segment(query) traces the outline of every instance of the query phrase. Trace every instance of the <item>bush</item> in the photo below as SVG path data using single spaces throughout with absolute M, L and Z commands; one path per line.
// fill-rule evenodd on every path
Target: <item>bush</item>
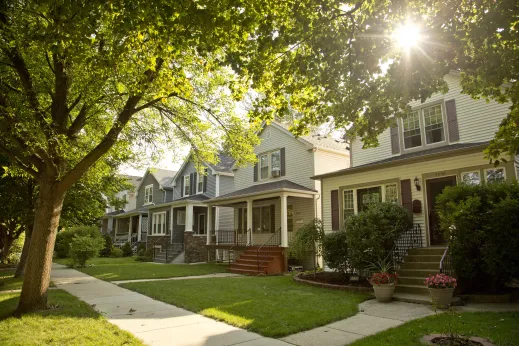
M 100 252 L 100 257 L 110 257 L 113 246 L 113 242 L 111 237 L 109 234 L 105 234 L 104 237 L 105 244 L 104 247 Z
M 133 251 L 130 243 L 128 242 L 126 242 L 122 247 L 123 257 L 131 257 L 133 255 Z
M 462 185 L 447 188 L 437 198 L 436 204 L 440 218 L 441 228 L 448 242 L 452 266 L 459 279 L 459 284 L 461 289 L 476 291 L 500 290 L 514 277 L 519 277 L 519 185 L 515 183 L 503 183 L 499 184 L 479 185 L 474 186 Z
M 296 231 L 288 249 L 288 255 L 292 258 L 302 260 L 309 255 L 314 255 L 316 261 L 318 256 L 322 256 L 322 243 L 324 236 L 324 232 L 322 223 L 319 219 L 315 219 L 310 222 L 302 226 Z M 314 263 L 314 269 L 317 269 L 317 263 Z
M 153 249 L 149 248 L 151 249 L 140 248 L 142 249 L 139 249 L 137 254 L 136 261 L 147 262 L 152 261 L 153 259 Z
M 345 274 L 348 270 L 348 253 L 347 236 L 345 231 L 339 231 L 325 235 L 323 242 L 323 258 L 327 266 L 335 271 L 340 272 Z
M 109 257 L 116 258 L 123 257 L 123 250 L 117 247 L 113 247 L 111 252 L 111 256 Z
M 61 230 L 57 235 L 56 239 L 55 248 L 55 253 L 58 258 L 65 258 L 70 256 L 69 250 L 70 248 L 70 244 L 74 236 L 86 236 L 95 239 L 101 239 L 102 236 L 97 227 L 93 226 L 77 226 L 66 229 Z
M 104 240 L 100 237 L 95 238 L 88 236 L 83 236 L 77 235 L 72 238 L 70 243 L 70 247 L 69 254 L 70 252 L 71 262 L 72 266 L 76 266 L 85 267 L 86 261 L 97 256 L 104 245 Z
M 137 252 L 141 251 L 142 250 L 143 252 L 146 251 L 146 244 L 142 243 L 139 243 L 138 247 L 137 248 Z
M 407 210 L 401 206 L 396 204 L 386 202 L 371 205 L 367 210 L 351 216 L 346 219 L 346 229 L 349 258 L 351 266 L 357 270 L 361 271 L 371 263 L 376 263 L 382 259 L 387 258 L 401 234 L 413 227 Z

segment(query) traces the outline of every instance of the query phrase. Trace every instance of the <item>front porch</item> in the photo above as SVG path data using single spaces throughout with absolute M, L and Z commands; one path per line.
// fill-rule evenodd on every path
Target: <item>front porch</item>
M 147 210 L 136 209 L 117 215 L 114 219 L 115 225 L 113 235 L 112 237 L 114 246 L 121 247 L 128 241 L 135 248 L 139 242 L 146 242 L 148 231 L 148 214 Z

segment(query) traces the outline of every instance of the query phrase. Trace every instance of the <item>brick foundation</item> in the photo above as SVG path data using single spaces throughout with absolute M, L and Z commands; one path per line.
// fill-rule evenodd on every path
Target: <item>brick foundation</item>
M 185 263 L 207 262 L 207 253 L 206 242 L 207 240 L 205 236 L 204 237 L 198 236 L 194 236 L 194 232 L 184 232 L 184 247 Z
M 163 237 L 163 238 L 159 240 L 160 236 L 148 236 L 146 240 L 147 244 L 147 248 L 151 248 L 155 245 L 161 245 L 163 250 L 165 250 L 170 241 L 170 237 L 169 236 Z

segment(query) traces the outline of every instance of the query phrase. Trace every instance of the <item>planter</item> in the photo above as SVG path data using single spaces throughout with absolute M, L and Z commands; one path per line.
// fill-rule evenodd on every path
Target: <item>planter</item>
M 432 299 L 432 303 L 438 307 L 438 308 L 445 307 L 445 308 L 449 307 L 452 301 L 453 294 L 454 290 L 454 288 L 429 288 L 429 291 Z
M 392 284 L 373 285 L 374 292 L 376 297 L 377 301 L 382 302 L 390 302 L 392 299 L 393 294 L 395 289 L 395 285 L 394 283 Z

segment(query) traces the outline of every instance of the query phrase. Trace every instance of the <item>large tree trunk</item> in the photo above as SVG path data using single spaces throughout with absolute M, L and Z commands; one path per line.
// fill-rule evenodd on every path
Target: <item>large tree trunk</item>
M 26 263 L 29 251 L 30 242 L 33 228 L 33 224 L 32 223 L 26 226 L 26 227 L 24 244 L 22 250 L 19 263 L 17 267 L 17 269 L 14 275 L 14 277 L 19 277 L 24 276 Z
M 35 210 L 35 214 L 34 225 L 29 246 L 29 252 L 25 272 L 25 276 L 18 306 L 17 313 L 20 314 L 31 311 L 43 309 L 47 307 L 47 291 L 49 286 L 53 252 L 57 230 L 65 194 L 59 186 L 55 178 L 41 179 L 38 199 Z

